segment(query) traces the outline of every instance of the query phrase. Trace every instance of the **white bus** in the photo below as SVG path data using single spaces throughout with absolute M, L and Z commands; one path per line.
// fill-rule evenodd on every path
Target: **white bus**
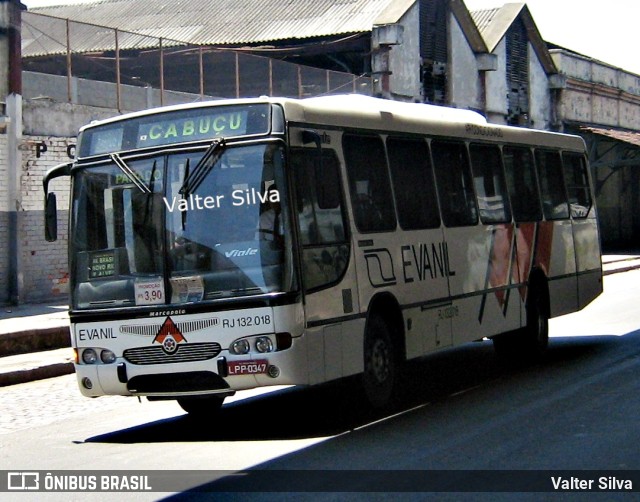
M 236 390 L 278 385 L 311 385 L 360 374 L 366 396 L 374 406 L 385 406 L 392 398 L 405 361 L 445 348 L 484 338 L 493 338 L 496 349 L 506 355 L 541 354 L 548 345 L 548 318 L 582 309 L 603 290 L 598 227 L 584 142 L 580 137 L 491 124 L 475 112 L 355 96 L 331 96 L 303 99 L 266 98 L 209 102 L 155 109 L 92 123 L 80 130 L 75 161 L 52 169 L 45 178 L 47 239 L 57 238 L 55 193 L 48 193 L 49 180 L 66 174 L 72 178 L 70 217 L 70 314 L 78 384 L 84 396 L 127 395 L 176 400 L 189 414 L 213 412 Z

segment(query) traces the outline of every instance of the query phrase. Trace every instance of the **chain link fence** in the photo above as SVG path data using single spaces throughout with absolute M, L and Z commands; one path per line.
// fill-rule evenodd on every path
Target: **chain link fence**
M 206 46 L 196 46 L 168 38 L 161 38 L 24 11 L 22 15 L 22 43 L 23 91 L 26 98 L 48 97 L 58 101 L 130 110 L 201 99 L 255 97 L 263 95 L 298 98 L 330 94 L 354 93 L 372 95 L 371 77 L 310 67 L 246 53 L 242 51 Z

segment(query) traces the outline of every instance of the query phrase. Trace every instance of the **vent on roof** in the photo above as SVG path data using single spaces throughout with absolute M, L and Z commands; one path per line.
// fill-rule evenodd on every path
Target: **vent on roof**
M 529 81 L 528 58 L 528 40 L 526 28 L 521 19 L 517 19 L 508 30 L 506 34 L 506 72 L 508 95 L 508 106 L 507 123 L 511 125 L 517 125 L 524 126 L 529 125 Z
M 434 104 L 446 104 L 447 96 L 446 89 L 447 85 L 448 41 L 448 0 L 420 0 L 419 8 L 420 30 L 420 52 L 422 64 L 421 72 L 422 90 L 424 102 Z

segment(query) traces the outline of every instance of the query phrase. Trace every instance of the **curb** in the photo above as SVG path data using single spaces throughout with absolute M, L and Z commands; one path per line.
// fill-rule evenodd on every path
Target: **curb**
M 626 272 L 639 269 L 640 267 L 640 266 L 635 265 L 637 266 L 630 266 L 613 269 L 606 271 L 603 270 L 603 276 L 611 275 L 613 274 Z
M 70 362 L 66 363 L 57 363 L 39 367 L 15 371 L 4 373 L 0 373 L 0 387 L 9 386 L 39 380 L 57 377 L 69 374 L 74 373 L 74 367 L 73 363 Z
M 0 356 L 9 356 L 56 349 L 70 347 L 70 330 L 68 326 L 60 326 L 50 328 L 25 330 L 24 331 L 2 334 L 0 337 Z

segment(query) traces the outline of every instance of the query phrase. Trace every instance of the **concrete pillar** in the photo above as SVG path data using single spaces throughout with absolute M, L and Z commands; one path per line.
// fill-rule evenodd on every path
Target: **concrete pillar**
M 21 54 L 21 11 L 27 8 L 18 0 L 0 0 L 0 98 L 4 104 L 2 112 L 5 117 L 7 140 L 7 178 L 5 188 L 7 192 L 8 208 L 8 248 L 9 257 L 8 280 L 8 297 L 13 304 L 20 303 L 23 293 L 23 277 L 21 263 L 21 186 L 22 157 L 20 147 L 22 136 L 22 77 Z
M 21 55 L 21 11 L 26 10 L 26 6 L 22 5 L 19 0 L 0 0 L 0 96 L 3 98 L 11 93 L 22 94 Z
M 11 304 L 20 304 L 24 296 L 23 292 L 22 239 L 21 233 L 22 225 L 22 192 L 21 188 L 22 154 L 20 147 L 22 140 L 22 96 L 14 93 L 6 97 L 6 108 L 9 121 L 7 129 L 7 147 L 8 175 L 7 186 L 9 207 L 8 208 L 8 243 L 9 259 L 8 296 Z

